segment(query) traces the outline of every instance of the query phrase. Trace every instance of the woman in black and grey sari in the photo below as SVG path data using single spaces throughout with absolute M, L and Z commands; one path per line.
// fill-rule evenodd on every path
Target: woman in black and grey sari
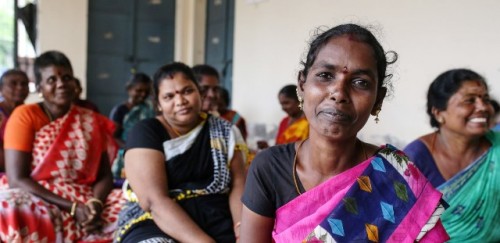
M 154 86 L 156 106 L 159 112 L 157 117 L 141 121 L 130 131 L 125 154 L 125 170 L 128 180 L 124 187 L 128 201 L 120 214 L 119 227 L 115 242 L 235 242 L 239 233 L 240 212 L 242 206 L 240 201 L 245 181 L 244 165 L 246 146 L 239 130 L 228 122 L 201 112 L 201 96 L 197 84 L 190 68 L 182 63 L 173 63 L 160 68 L 154 76 Z

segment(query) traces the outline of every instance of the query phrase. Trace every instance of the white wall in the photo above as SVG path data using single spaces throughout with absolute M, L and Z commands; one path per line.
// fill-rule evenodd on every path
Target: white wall
M 498 31 L 500 1 L 490 0 L 477 1 L 467 0 L 422 0 L 418 1 L 368 0 L 267 0 L 252 5 L 246 0 L 236 0 L 233 91 L 233 107 L 241 113 L 249 123 L 277 124 L 285 114 L 280 108 L 277 98 L 277 93 L 282 86 L 289 83 L 295 83 L 301 57 L 306 53 L 307 43 L 316 27 L 323 25 L 330 27 L 347 22 L 376 26 L 376 35 L 386 50 L 395 50 L 399 55 L 399 59 L 395 66 L 393 82 L 395 87 L 393 96 L 386 100 L 382 109 L 379 124 L 375 124 L 371 118 L 361 133 L 362 138 L 372 142 L 379 143 L 388 140 L 383 137 L 387 134 L 396 135 L 399 141 L 390 141 L 400 146 L 431 130 L 425 110 L 427 87 L 438 74 L 448 69 L 462 67 L 470 68 L 485 76 L 489 82 L 493 97 L 500 98 L 500 31 Z
M 493 0 L 474 1 L 470 0 L 423 0 L 417 1 L 367 0 L 265 0 L 251 5 L 249 0 L 236 0 L 236 10 L 234 47 L 233 106 L 252 124 L 258 123 L 275 124 L 285 115 L 281 110 L 277 100 L 277 92 L 283 85 L 295 82 L 300 60 L 307 47 L 307 43 L 316 27 L 323 25 L 330 26 L 347 22 L 374 25 L 378 28 L 376 32 L 386 50 L 396 50 L 400 56 L 394 70 L 395 95 L 386 101 L 380 116 L 381 122 L 376 125 L 370 120 L 361 135 L 369 141 L 380 142 L 385 134 L 396 134 L 401 143 L 405 143 L 430 130 L 425 112 L 425 96 L 428 84 L 440 73 L 448 68 L 465 67 L 476 70 L 488 79 L 493 96 L 500 99 L 500 61 L 500 34 L 498 30 L 500 2 Z M 39 52 L 55 49 L 62 51 L 71 59 L 76 77 L 81 77 L 84 88 L 86 84 L 87 30 L 88 0 L 39 0 L 38 12 Z M 206 0 L 177 0 L 177 14 L 175 59 L 189 64 L 202 63 L 204 42 L 200 33 L 204 32 L 203 14 Z M 28 102 L 36 100 L 34 95 Z
M 37 23 L 38 41 L 37 55 L 50 50 L 57 50 L 63 52 L 70 60 L 73 67 L 74 75 L 80 79 L 85 91 L 86 83 L 87 48 L 88 0 L 39 0 L 38 3 Z M 30 96 L 28 102 L 37 98 Z

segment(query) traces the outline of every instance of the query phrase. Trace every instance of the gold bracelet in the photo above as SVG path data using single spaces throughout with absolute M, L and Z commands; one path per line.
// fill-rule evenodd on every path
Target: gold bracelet
M 71 217 L 75 217 L 77 207 L 78 203 L 77 202 L 73 202 L 70 213 Z
M 101 208 L 104 208 L 104 205 L 102 201 L 96 198 L 89 198 L 91 199 L 87 200 L 86 205 L 87 205 L 94 202 L 100 205 Z

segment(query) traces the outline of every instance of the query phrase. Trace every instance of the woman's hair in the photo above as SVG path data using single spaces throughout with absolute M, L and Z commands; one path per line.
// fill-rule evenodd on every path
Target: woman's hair
M 150 77 L 147 74 L 139 72 L 132 75 L 128 82 L 126 84 L 126 89 L 127 91 L 139 84 L 144 84 L 148 86 L 149 87 L 151 87 L 152 83 L 152 81 Z M 149 89 L 146 95 L 146 96 L 146 97 L 150 95 Z
M 286 85 L 279 91 L 278 95 L 283 95 L 288 98 L 292 99 L 298 102 L 297 90 L 297 86 L 295 85 Z
M 0 76 L 0 88 L 2 88 L 4 83 L 4 79 L 8 76 L 13 75 L 18 75 L 23 76 L 26 80 L 30 80 L 29 79 L 27 75 L 24 71 L 17 69 L 10 69 L 6 71 Z
M 194 74 L 196 78 L 195 81 L 200 82 L 201 82 L 201 78 L 206 75 L 209 76 L 213 76 L 217 78 L 218 81 L 220 78 L 218 71 L 213 67 L 209 65 L 203 64 L 199 64 L 201 65 L 195 65 L 192 69 Z
M 500 114 L 500 104 L 498 103 L 499 102 L 493 99 L 491 99 L 490 102 L 493 107 L 494 111 L 494 113 L 495 115 Z
M 433 81 L 429 87 L 427 95 L 427 113 L 430 118 L 430 123 L 432 127 L 439 128 L 439 123 L 436 119 L 432 113 L 432 108 L 442 111 L 447 109 L 448 102 L 451 96 L 453 96 L 460 88 L 463 83 L 467 81 L 478 81 L 482 83 L 488 90 L 488 85 L 483 77 L 477 73 L 471 70 L 465 69 L 453 69 L 445 72 L 441 74 Z
M 73 72 L 72 66 L 69 59 L 61 52 L 57 51 L 48 51 L 43 53 L 38 57 L 36 58 L 34 64 L 35 82 L 36 86 L 38 86 L 42 80 L 41 71 L 41 69 L 51 66 L 57 66 L 66 68 Z
M 376 61 L 378 77 L 378 86 L 379 88 L 383 86 L 390 88 L 392 87 L 390 81 L 392 74 L 387 74 L 387 66 L 396 62 L 398 57 L 396 52 L 393 51 L 385 52 L 382 46 L 373 34 L 367 29 L 355 24 L 343 24 L 332 28 L 324 32 L 316 34 L 313 39 L 309 44 L 309 50 L 307 54 L 306 60 L 301 62 L 303 69 L 298 73 L 303 75 L 304 79 L 306 78 L 310 68 L 314 63 L 320 50 L 332 39 L 347 35 L 359 41 L 369 45 L 373 49 L 375 61 Z M 392 60 L 387 60 L 387 54 L 392 54 Z
M 231 99 L 229 93 L 229 92 L 226 88 L 222 87 L 219 87 L 218 90 L 218 94 L 220 99 L 224 102 L 226 106 L 229 106 L 230 104 Z
M 153 77 L 153 87 L 155 107 L 158 105 L 158 100 L 159 86 L 163 79 L 168 78 L 173 78 L 174 75 L 178 73 L 182 73 L 188 80 L 192 81 L 199 91 L 199 86 L 194 74 L 191 68 L 185 64 L 178 62 L 173 62 L 175 63 L 168 64 L 161 67 L 157 70 Z

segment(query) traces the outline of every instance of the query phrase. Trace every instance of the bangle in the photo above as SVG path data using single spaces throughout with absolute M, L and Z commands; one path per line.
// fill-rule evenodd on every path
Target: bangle
M 73 204 L 72 204 L 70 213 L 71 217 L 75 217 L 77 205 L 79 204 L 77 202 L 73 202 Z
M 91 203 L 97 203 L 102 209 L 104 206 L 104 205 L 102 201 L 96 198 L 89 198 L 91 199 L 87 200 L 86 205 L 90 204 Z

